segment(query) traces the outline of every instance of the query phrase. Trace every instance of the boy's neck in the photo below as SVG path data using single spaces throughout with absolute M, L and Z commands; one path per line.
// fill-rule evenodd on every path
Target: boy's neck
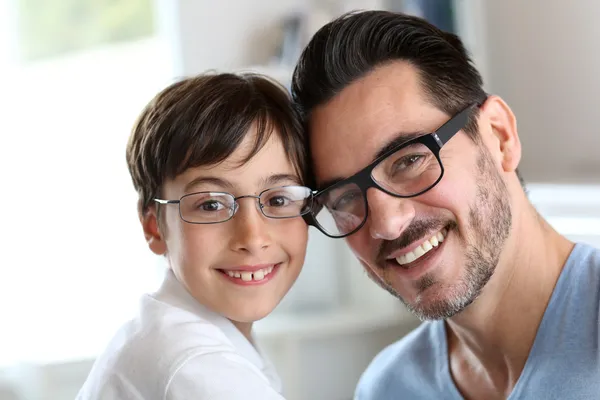
M 252 322 L 239 322 L 231 320 L 230 320 L 234 325 L 247 339 L 250 343 L 254 345 L 254 344 L 251 332 L 252 332 Z

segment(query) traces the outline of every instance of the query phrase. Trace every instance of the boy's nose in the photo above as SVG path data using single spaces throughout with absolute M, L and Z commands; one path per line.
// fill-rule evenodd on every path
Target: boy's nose
M 258 208 L 257 199 L 250 198 L 240 203 L 238 209 L 233 219 L 234 223 L 234 231 L 232 237 L 232 248 L 237 251 L 246 251 L 250 253 L 256 253 L 269 247 L 272 243 L 269 227 L 267 219 Z

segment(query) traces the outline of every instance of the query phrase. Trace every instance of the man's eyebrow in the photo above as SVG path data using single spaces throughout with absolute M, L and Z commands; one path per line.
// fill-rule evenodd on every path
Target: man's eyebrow
M 374 161 L 386 154 L 390 151 L 396 147 L 416 138 L 428 134 L 424 132 L 399 132 L 390 140 L 379 149 L 373 158 L 373 162 Z
M 390 151 L 396 147 L 416 138 L 428 134 L 424 132 L 399 132 L 393 136 L 393 138 L 383 145 L 377 152 L 373 158 L 371 162 L 373 162 Z M 330 179 L 326 180 L 319 184 L 318 190 L 322 190 L 343 180 L 349 177 L 341 178 L 343 177 L 335 177 Z M 366 168 L 367 166 L 362 167 Z
M 233 185 L 228 181 L 221 178 L 214 177 L 210 176 L 201 176 L 194 179 L 187 184 L 184 188 L 184 193 L 188 193 L 195 187 L 201 184 L 212 184 L 222 188 L 225 188 L 230 190 L 233 189 Z

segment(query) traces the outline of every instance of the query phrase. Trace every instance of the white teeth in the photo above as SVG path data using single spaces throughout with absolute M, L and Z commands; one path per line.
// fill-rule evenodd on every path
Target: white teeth
M 258 270 L 253 273 L 253 279 L 256 280 L 260 280 L 264 279 L 264 274 L 263 270 Z
M 425 254 L 425 251 L 423 247 L 422 246 L 418 246 L 417 248 L 412 251 L 416 257 L 417 258 L 418 258 Z
M 253 273 L 244 271 L 245 272 L 241 272 L 241 279 L 244 281 L 251 281 L 252 279 L 252 274 Z
M 269 267 L 265 268 L 252 272 L 248 271 L 223 271 L 229 276 L 235 278 L 239 278 L 243 281 L 248 282 L 253 280 L 256 281 L 261 281 L 274 270 L 274 265 Z
M 432 246 L 437 247 L 439 244 L 439 240 L 438 242 L 437 236 L 435 236 L 431 238 L 430 237 L 429 241 Z
M 396 258 L 397 264 L 404 265 L 410 263 L 416 260 L 421 257 L 428 252 L 439 245 L 439 243 L 443 242 L 447 234 L 447 230 L 443 229 L 442 231 L 438 232 L 419 246 L 410 252 L 400 256 Z
M 408 263 L 415 261 L 417 259 L 416 255 L 412 252 L 411 252 L 405 255 L 405 262 Z

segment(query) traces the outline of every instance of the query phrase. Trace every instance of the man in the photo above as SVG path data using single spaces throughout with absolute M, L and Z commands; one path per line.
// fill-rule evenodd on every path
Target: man
M 355 399 L 588 399 L 600 397 L 600 251 L 583 244 L 574 244 L 553 230 L 528 201 L 517 170 L 522 152 L 514 113 L 500 97 L 484 93 L 481 78 L 457 36 L 441 31 L 420 18 L 380 11 L 347 14 L 320 29 L 303 52 L 294 74 L 292 92 L 305 118 L 316 187 L 320 189 L 310 221 L 330 237 L 344 237 L 370 277 L 402 302 L 425 323 L 402 340 L 388 347 L 373 361 L 359 382 Z

